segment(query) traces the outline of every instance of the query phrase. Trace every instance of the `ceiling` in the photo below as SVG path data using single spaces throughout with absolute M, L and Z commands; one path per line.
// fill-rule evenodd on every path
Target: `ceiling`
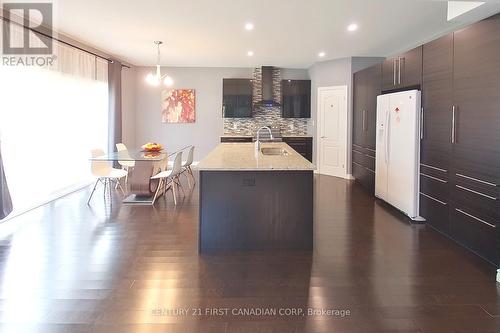
M 417 45 L 500 11 L 500 2 L 490 0 L 484 5 L 451 21 L 447 22 L 447 2 L 438 0 L 175 0 L 138 0 L 134 1 L 112 0 L 55 0 L 55 29 L 89 45 L 93 46 L 134 65 L 150 66 L 156 64 L 156 52 L 153 40 L 163 40 L 161 65 L 195 67 L 251 67 L 265 65 L 295 68 L 307 68 L 315 62 L 351 56 L 387 56 Z M 355 32 L 347 32 L 347 25 L 357 22 L 359 29 Z M 255 27 L 253 31 L 246 31 L 244 24 L 251 21 Z M 246 55 L 249 50 L 255 52 L 251 58 Z M 326 54 L 322 59 L 318 55 L 322 50 Z

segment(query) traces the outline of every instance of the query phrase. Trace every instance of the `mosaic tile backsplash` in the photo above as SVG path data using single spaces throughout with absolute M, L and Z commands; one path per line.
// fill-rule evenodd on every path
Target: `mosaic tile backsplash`
M 281 118 L 281 107 L 275 107 L 255 106 L 253 112 L 253 118 L 223 118 L 224 126 L 224 135 L 255 135 L 255 132 L 262 126 L 275 125 L 279 125 L 282 135 L 307 135 L 307 125 L 308 119 L 304 118 Z M 254 105 L 262 99 L 262 73 L 261 68 L 255 68 L 253 74 L 254 83 L 253 90 L 253 99 Z M 281 76 L 280 69 L 274 67 L 273 72 L 273 81 L 274 99 L 281 102 Z

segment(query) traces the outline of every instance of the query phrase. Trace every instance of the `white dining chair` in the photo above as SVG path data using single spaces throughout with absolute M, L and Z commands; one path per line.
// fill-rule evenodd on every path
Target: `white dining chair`
M 165 196 L 167 190 L 171 188 L 172 190 L 174 200 L 174 204 L 177 205 L 177 194 L 180 187 L 184 195 L 184 191 L 180 183 L 179 178 L 182 172 L 182 150 L 176 154 L 173 165 L 172 169 L 162 171 L 155 175 L 150 178 L 153 179 L 159 179 L 159 183 L 151 204 L 154 204 L 159 194 L 162 190 Z
M 123 168 L 122 169 L 127 171 L 127 176 L 125 176 L 125 184 L 129 183 L 128 182 L 128 172 L 129 172 L 131 168 L 135 167 L 135 161 L 129 160 L 118 160 L 119 165 Z M 129 156 L 127 152 L 128 150 L 125 144 L 121 143 L 117 143 L 116 145 L 117 151 L 123 155 L 124 156 Z
M 91 172 L 97 179 L 87 203 L 88 205 L 92 198 L 98 184 L 100 183 L 104 185 L 104 196 L 106 192 L 106 187 L 110 188 L 109 189 L 109 193 L 111 193 L 111 182 L 116 181 L 117 185 L 121 190 L 124 195 L 126 193 L 120 183 L 120 178 L 126 177 L 127 173 L 125 170 L 113 168 L 109 161 L 101 161 L 91 160 Z M 100 149 L 92 149 L 91 154 L 92 158 L 96 158 L 104 155 L 104 151 Z
M 191 166 L 193 162 L 194 148 L 196 147 L 192 146 L 191 146 L 188 152 L 188 157 L 186 161 L 182 164 L 182 174 L 186 174 L 185 175 L 187 179 L 189 188 L 191 189 L 191 179 L 193 182 L 193 188 L 196 182 L 192 171 Z

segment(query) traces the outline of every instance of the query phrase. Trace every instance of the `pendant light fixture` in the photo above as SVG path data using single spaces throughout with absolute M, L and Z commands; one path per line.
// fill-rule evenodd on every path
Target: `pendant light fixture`
M 157 56 L 156 73 L 149 73 L 146 77 L 146 82 L 153 86 L 158 86 L 163 82 L 164 85 L 168 87 L 172 86 L 174 82 L 172 78 L 166 74 L 165 75 L 161 75 L 160 61 L 160 45 L 164 43 L 161 41 L 154 41 L 157 47 Z

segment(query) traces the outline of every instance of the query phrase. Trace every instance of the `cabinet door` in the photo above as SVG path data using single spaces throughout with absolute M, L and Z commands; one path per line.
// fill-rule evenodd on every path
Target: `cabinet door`
M 310 118 L 311 110 L 310 112 L 311 92 L 311 80 L 282 80 L 281 84 L 282 90 L 282 116 L 285 118 Z
M 354 74 L 353 81 L 353 143 L 360 146 L 363 146 L 365 141 L 364 137 L 365 133 L 364 131 L 365 113 L 365 87 L 364 82 L 365 76 L 363 70 Z
M 388 90 L 395 89 L 397 85 L 397 58 L 389 58 L 384 61 L 382 65 L 382 90 L 384 91 Z
M 421 144 L 421 162 L 432 167 L 442 169 L 445 173 L 449 173 L 451 153 L 451 132 L 452 116 L 453 94 L 453 33 L 424 45 L 423 52 L 423 77 L 422 96 L 423 118 L 423 130 Z
M 227 118 L 237 118 L 252 117 L 252 81 L 249 79 L 223 79 L 223 116 Z
M 398 57 L 397 68 L 397 76 L 396 80 L 399 87 L 410 87 L 414 86 L 421 85 L 422 81 L 422 48 L 421 46 L 407 52 L 403 54 Z
M 365 88 L 364 99 L 365 121 L 365 133 L 363 146 L 368 149 L 374 151 L 376 144 L 376 118 L 377 96 L 381 94 L 382 65 L 380 64 L 368 68 L 364 70 L 364 84 Z
M 454 89 L 453 98 L 455 107 L 453 157 L 455 172 L 478 180 L 496 185 L 500 183 L 500 55 L 500 16 L 496 16 L 477 23 L 454 34 Z
M 454 127 L 454 142 L 452 146 L 453 161 L 452 201 L 451 211 L 452 215 L 452 236 L 483 257 L 498 265 L 498 233 L 500 228 L 496 228 L 499 220 L 500 204 L 499 186 L 500 182 L 500 36 L 500 16 L 495 16 L 472 25 L 454 34 L 454 81 L 453 101 L 455 106 Z
M 450 233 L 450 220 L 449 216 L 450 198 L 450 171 L 451 149 L 451 107 L 453 103 L 453 33 L 433 41 L 423 46 L 423 75 L 422 94 L 423 122 L 421 146 L 420 194 L 420 215 L 424 217 L 429 225 L 446 234 Z

